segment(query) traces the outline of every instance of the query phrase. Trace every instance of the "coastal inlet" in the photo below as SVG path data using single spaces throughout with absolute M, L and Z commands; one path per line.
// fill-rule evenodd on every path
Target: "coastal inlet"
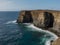
M 49 42 L 53 41 L 58 38 L 55 34 L 51 33 L 50 32 L 45 30 L 45 31 L 41 29 L 36 27 L 32 24 L 30 23 L 31 24 L 27 23 L 29 24 L 25 23 L 22 23 L 24 24 L 20 23 L 18 23 L 20 24 L 16 23 L 19 13 L 20 12 L 0 12 L 0 45 L 50 45 L 51 43 Z

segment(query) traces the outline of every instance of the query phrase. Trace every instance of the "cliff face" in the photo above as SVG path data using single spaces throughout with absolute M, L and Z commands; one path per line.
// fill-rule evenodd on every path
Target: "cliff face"
M 60 11 L 56 11 L 48 10 L 27 10 L 29 11 L 25 10 L 23 11 L 21 11 L 17 20 L 18 23 L 32 23 L 36 26 L 43 29 L 47 29 L 52 32 L 53 32 L 60 37 Z

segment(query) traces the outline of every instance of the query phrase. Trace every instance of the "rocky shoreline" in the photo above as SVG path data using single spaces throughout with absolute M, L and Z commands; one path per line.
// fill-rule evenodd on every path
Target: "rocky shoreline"
M 22 10 L 24 11 L 20 11 L 19 18 L 18 16 L 17 23 L 33 23 L 34 25 L 35 26 L 41 28 L 45 30 L 47 30 L 56 34 L 59 38 L 60 36 L 60 11 L 52 10 Z M 58 39 L 59 40 L 55 42 L 59 42 L 60 40 L 60 38 Z M 54 41 L 52 44 L 53 45 L 55 45 Z M 58 45 L 58 44 L 57 43 L 57 45 Z M 59 43 L 59 44 L 60 44 L 60 43 Z
M 52 42 L 52 44 L 50 45 L 60 45 L 60 36 L 56 41 Z

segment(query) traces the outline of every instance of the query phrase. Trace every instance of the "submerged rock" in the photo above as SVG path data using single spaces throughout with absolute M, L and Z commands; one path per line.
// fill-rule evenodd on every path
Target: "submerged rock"
M 50 10 L 22 10 L 24 11 L 20 11 L 19 18 L 18 16 L 17 23 L 32 23 L 37 27 L 44 29 L 46 29 L 52 32 L 53 32 L 60 37 L 60 11 Z

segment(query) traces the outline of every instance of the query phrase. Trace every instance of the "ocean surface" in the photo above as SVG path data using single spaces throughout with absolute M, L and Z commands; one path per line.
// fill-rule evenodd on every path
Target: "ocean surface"
M 16 23 L 16 21 L 19 15 L 19 12 L 15 11 L 5 11 L 7 12 L 3 11 L 1 12 L 0 10 L 0 45 L 50 45 L 51 43 L 51 41 L 53 41 L 57 39 L 58 37 L 54 34 L 48 31 L 44 30 L 41 29 L 34 26 L 33 24 L 27 23 L 20 24 Z

